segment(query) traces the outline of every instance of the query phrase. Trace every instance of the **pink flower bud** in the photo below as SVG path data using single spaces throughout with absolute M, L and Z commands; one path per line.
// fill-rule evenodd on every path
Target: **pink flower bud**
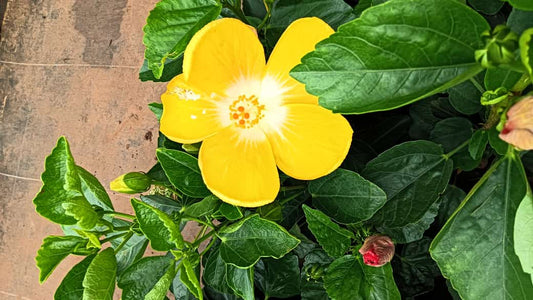
M 507 120 L 504 127 L 499 136 L 503 140 L 512 145 L 524 150 L 533 150 L 533 96 L 529 96 L 513 105 L 507 112 Z
M 374 235 L 369 237 L 365 239 L 363 246 L 358 250 L 363 256 L 363 260 L 366 265 L 376 267 L 380 267 L 384 265 L 390 261 L 394 255 L 395 249 L 394 243 L 392 241 L 388 236 L 378 235 Z

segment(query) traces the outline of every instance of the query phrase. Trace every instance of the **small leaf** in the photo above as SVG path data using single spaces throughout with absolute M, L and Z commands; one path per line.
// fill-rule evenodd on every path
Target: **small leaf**
M 72 268 L 64 278 L 54 294 L 54 300 L 77 300 L 82 299 L 84 290 L 82 283 L 87 272 L 88 267 L 96 255 L 90 255 L 83 260 Z
M 418 220 L 400 227 L 394 228 L 388 228 L 386 227 L 378 228 L 384 232 L 397 243 L 410 243 L 419 240 L 423 237 L 424 232 L 429 229 L 430 225 L 434 222 L 435 218 L 438 214 L 439 209 L 440 205 L 440 199 L 433 203 L 423 216 Z
M 143 298 L 146 300 L 156 300 L 165 299 L 168 291 L 173 280 L 176 275 L 176 271 L 172 264 L 167 270 L 165 274 L 158 280 L 148 294 Z
M 516 213 L 514 224 L 513 241 L 514 239 L 514 250 L 520 261 L 523 271 L 530 274 L 533 283 L 533 234 L 532 236 L 533 228 L 533 199 L 530 188 L 529 188 L 527 193 L 523 200 L 521 201 Z
M 88 241 L 78 236 L 49 236 L 44 239 L 40 248 L 37 252 L 36 263 L 40 271 L 39 278 L 40 283 L 44 282 L 57 266 L 64 258 L 73 253 L 78 254 L 78 249 L 85 246 Z M 89 255 L 92 251 L 84 251 Z M 83 255 L 85 253 L 79 253 Z
M 453 185 L 448 185 L 445 191 L 441 197 L 439 211 L 436 222 L 440 227 L 444 226 L 444 225 L 465 198 L 467 194 L 463 190 Z
M 100 218 L 89 203 L 84 198 L 80 198 L 79 201 L 75 201 L 63 203 L 62 206 L 65 210 L 65 214 L 73 217 L 78 221 L 78 225 L 83 229 L 89 230 L 95 227 Z
M 87 270 L 82 284 L 84 289 L 83 294 L 83 300 L 91 300 L 95 299 L 108 300 L 112 300 L 116 282 L 117 265 L 115 256 L 112 248 L 107 248 L 96 255 L 90 264 Z
M 219 208 L 219 213 L 227 219 L 231 221 L 240 220 L 243 216 L 241 210 L 237 207 L 227 203 L 221 203 L 220 207 Z
M 112 203 L 105 189 L 95 176 L 86 170 L 79 166 L 75 166 L 80 179 L 81 187 L 84 196 L 89 203 L 93 205 L 99 206 L 104 209 L 109 210 L 114 210 Z
M 482 70 L 474 59 L 474 51 L 485 46 L 479 35 L 490 28 L 484 18 L 463 4 L 453 0 L 395 0 L 368 9 L 358 18 L 341 26 L 337 32 L 317 45 L 315 50 L 302 58 L 302 64 L 293 68 L 290 75 L 306 85 L 306 90 L 311 94 L 319 96 L 319 104 L 336 112 L 358 114 L 397 108 L 445 90 L 474 76 Z
M 479 130 L 475 132 L 474 133 L 470 140 L 469 147 L 468 149 L 471 157 L 475 160 L 477 160 L 481 159 L 488 143 L 488 138 L 487 131 L 483 130 Z
M 177 247 L 182 250 L 183 246 L 183 239 L 179 230 L 179 229 L 169 216 L 145 203 L 139 201 L 135 199 L 131 199 L 131 204 L 135 211 L 136 216 L 139 223 L 139 226 L 142 231 L 150 241 L 150 244 L 153 249 L 159 251 L 168 251 Z
M 234 267 L 229 267 L 231 268 L 227 268 L 227 280 L 228 284 L 235 294 L 241 297 L 245 300 L 255 300 L 254 291 L 254 268 L 243 269 Z
M 330 220 L 330 218 L 320 211 L 312 209 L 303 204 L 303 208 L 306 218 L 310 230 L 316 238 L 318 242 L 329 255 L 333 257 L 339 257 L 345 254 L 351 244 L 351 239 L 354 239 L 353 233 L 341 227 Z
M 507 24 L 511 29 L 511 30 L 519 35 L 527 29 L 533 27 L 533 11 L 528 11 L 522 10 L 515 8 L 513 8 L 507 20 Z
M 214 195 L 211 195 L 206 197 L 201 201 L 193 204 L 187 207 L 186 208 L 184 213 L 189 216 L 196 217 L 196 218 L 206 216 L 212 214 L 217 211 L 220 206 L 222 202 Z
M 241 268 L 247 268 L 254 265 L 261 257 L 268 257 L 281 258 L 299 244 L 299 240 L 290 235 L 284 228 L 273 222 L 261 218 L 257 215 L 252 215 L 228 227 L 224 228 L 219 231 L 218 235 L 221 240 L 220 251 L 220 255 L 225 262 Z
M 494 67 L 496 68 L 491 68 L 487 69 L 484 81 L 484 84 L 487 90 L 495 90 L 499 88 L 499 87 L 503 87 L 509 90 L 519 81 L 522 76 L 522 73 L 517 72 L 507 69 L 500 68 Z
M 181 192 L 188 196 L 195 198 L 203 198 L 208 196 L 211 194 L 204 183 L 198 166 L 198 162 L 196 158 L 184 152 L 168 149 L 159 148 L 156 152 L 158 159 L 170 182 Z
M 139 71 L 139 79 L 143 82 L 147 81 L 160 82 L 167 82 L 176 76 L 182 73 L 183 55 L 181 55 L 175 59 L 169 58 L 166 59 L 163 66 L 163 70 L 160 78 L 155 78 L 153 71 L 148 68 L 148 61 L 149 60 L 145 59 Z M 158 119 L 160 119 L 160 115 Z
M 370 219 L 387 201 L 386 193 L 377 186 L 354 172 L 342 169 L 339 169 L 330 174 L 310 182 L 308 188 L 309 192 L 312 196 L 314 206 L 335 220 L 343 224 L 356 223 Z
M 478 11 L 488 15 L 493 15 L 497 13 L 502 7 L 505 3 L 500 0 L 468 0 L 468 2 L 472 7 Z
M 203 279 L 205 283 L 219 292 L 227 294 L 232 294 L 233 290 L 229 286 L 227 280 L 227 268 L 236 268 L 232 265 L 226 264 L 222 259 L 219 252 L 219 248 L 215 246 L 217 248 L 213 248 L 205 258 L 205 266 L 204 270 Z
M 442 120 L 435 124 L 434 128 L 431 132 L 430 138 L 432 141 L 442 145 L 444 151 L 449 152 L 456 148 L 469 139 L 472 135 L 472 123 L 468 119 L 459 117 L 454 117 Z
M 520 47 L 520 54 L 522 62 L 529 74 L 532 81 L 533 81 L 533 27 L 524 31 L 520 37 L 519 43 Z M 532 8 L 533 10 L 533 3 Z
M 181 204 L 177 201 L 167 197 L 159 195 L 141 195 L 140 197 L 143 202 L 169 215 L 180 212 L 182 208 Z
M 501 155 L 505 155 L 506 154 L 509 147 L 509 144 L 499 138 L 499 131 L 495 128 L 491 128 L 488 132 L 488 137 L 489 143 L 494 150 L 495 150 L 497 154 Z
M 154 113 L 158 121 L 161 119 L 163 111 L 163 106 L 161 103 L 153 102 L 149 104 L 148 103 L 148 108 Z M 151 74 L 151 71 L 150 72 Z
M 180 280 L 181 274 L 180 270 L 178 270 L 178 271 L 172 282 L 171 289 L 171 290 L 174 295 L 175 299 L 184 300 L 193 300 L 197 299 L 189 290 L 184 283 Z M 205 278 L 206 274 L 204 274 Z
M 450 103 L 455 109 L 463 114 L 467 115 L 471 115 L 479 112 L 483 107 L 480 101 L 482 94 L 485 90 L 480 90 L 482 84 L 481 82 L 483 77 L 479 75 L 458 85 L 454 86 L 448 90 Z
M 144 257 L 126 269 L 123 274 L 119 278 L 118 283 L 118 287 L 122 289 L 122 299 L 127 300 L 144 300 L 146 295 L 150 292 L 161 278 L 166 274 L 168 270 L 174 268 L 174 259 L 169 256 L 153 256 L 151 257 Z
M 260 260 L 254 267 L 254 278 L 259 288 L 265 295 L 265 296 L 277 298 L 286 298 L 300 294 L 300 272 L 298 256 L 292 254 L 288 254 L 279 259 L 275 259 L 265 258 Z
M 144 33 L 143 42 L 146 46 L 145 57 L 148 62 L 148 68 L 152 70 L 154 77 L 158 79 L 162 77 L 164 64 L 167 58 L 176 58 L 182 54 L 193 35 L 205 25 L 216 18 L 219 14 L 221 10 L 221 4 L 214 0 L 191 0 L 187 1 L 175 0 L 164 0 L 157 3 L 155 7 L 150 13 L 147 19 L 147 23 L 143 29 Z
M 194 296 L 200 300 L 203 300 L 203 296 L 202 289 L 195 271 L 193 267 L 188 259 L 184 259 L 181 261 L 180 274 L 180 278 L 182 282 L 186 285 L 189 290 Z

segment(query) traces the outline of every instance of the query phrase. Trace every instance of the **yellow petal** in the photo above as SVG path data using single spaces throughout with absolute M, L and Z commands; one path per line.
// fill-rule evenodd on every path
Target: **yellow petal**
M 338 168 L 346 156 L 350 146 L 353 132 L 347 120 L 341 114 L 335 114 L 328 110 L 316 105 L 300 104 L 291 104 L 283 106 L 286 110 L 283 123 L 279 127 L 275 125 L 269 128 L 265 128 L 265 132 L 273 148 L 277 166 L 286 174 L 297 179 L 310 180 L 325 176 Z
M 284 103 L 300 103 L 317 104 L 318 98 L 307 93 L 303 84 L 290 77 L 289 73 L 291 69 L 300 63 L 302 57 L 306 54 L 314 50 L 317 43 L 334 33 L 333 29 L 326 23 L 320 19 L 314 17 L 312 18 L 304 18 L 294 21 L 284 32 L 277 43 L 271 55 L 267 64 L 266 76 L 270 77 L 283 84 L 283 88 L 286 89 Z
M 237 19 L 229 18 L 224 18 L 209 23 L 194 35 L 187 47 L 184 54 L 183 70 L 186 81 L 201 90 L 209 94 L 214 93 L 224 96 L 227 90 L 241 82 L 254 79 L 259 81 L 263 75 L 265 64 L 264 51 L 254 28 L 246 25 Z
M 259 129 L 248 129 L 242 130 L 235 127 L 229 127 L 204 141 L 200 149 L 199 158 L 199 164 L 205 184 L 217 197 L 226 202 L 234 205 L 246 207 L 258 207 L 272 202 L 278 194 L 280 184 L 272 149 L 263 132 Z
M 182 143 L 195 143 L 200 141 L 220 130 L 224 127 L 223 120 L 220 115 L 220 110 L 217 106 L 217 102 L 209 96 L 188 85 L 183 79 L 183 75 L 178 75 L 168 84 L 167 91 L 161 97 L 163 105 L 163 112 L 160 124 L 160 131 L 171 140 Z

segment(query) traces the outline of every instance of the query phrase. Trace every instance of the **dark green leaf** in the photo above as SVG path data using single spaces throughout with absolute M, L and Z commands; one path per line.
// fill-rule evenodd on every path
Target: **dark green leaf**
M 383 228 L 399 228 L 418 221 L 423 217 L 446 187 L 452 172 L 452 162 L 445 157 L 440 146 L 428 141 L 413 141 L 398 145 L 382 153 L 375 159 L 369 162 L 363 173 L 364 177 L 375 183 L 383 189 L 387 195 L 388 199 L 384 205 L 374 216 L 370 221 Z
M 163 111 L 163 105 L 160 103 L 154 102 L 149 104 L 148 105 L 149 109 L 154 113 L 158 121 L 160 121 Z
M 318 245 L 312 241 L 303 234 L 301 232 L 300 228 L 296 223 L 289 231 L 290 234 L 297 238 L 301 241 L 299 245 L 293 250 L 293 254 L 294 253 L 301 259 L 305 258 L 310 252 L 316 248 L 318 248 Z
M 468 2 L 473 8 L 482 13 L 489 15 L 493 15 L 497 13 L 502 7 L 505 3 L 500 0 L 468 0 Z
M 313 279 L 308 277 L 305 273 L 302 273 L 300 281 L 301 291 L 301 300 L 330 300 L 325 289 L 322 281 Z
M 500 155 L 504 155 L 506 154 L 509 147 L 509 144 L 499 138 L 499 134 L 500 132 L 495 128 L 491 128 L 488 132 L 488 137 L 489 143 L 494 150 Z
M 221 4 L 214 0 L 191 0 L 187 1 L 175 0 L 164 0 L 157 3 L 155 7 L 148 16 L 146 25 L 143 29 L 144 33 L 143 43 L 146 45 L 145 57 L 148 62 L 148 68 L 153 71 L 154 78 L 161 78 L 163 70 L 164 64 L 167 58 L 177 58 L 182 54 L 193 35 L 205 25 L 216 18 L 219 14 L 221 10 Z
M 245 300 L 254 300 L 254 285 L 253 278 L 254 268 L 242 269 L 234 267 L 227 268 L 227 280 L 228 284 L 235 294 L 241 297 Z
M 80 179 L 81 186 L 81 190 L 84 196 L 89 203 L 93 205 L 99 206 L 104 209 L 114 210 L 112 203 L 105 189 L 95 176 L 81 167 L 76 165 L 77 172 Z
M 97 299 L 106 300 L 112 300 L 115 288 L 117 269 L 117 264 L 113 248 L 107 248 L 96 255 L 96 256 L 91 262 L 88 267 L 82 284 L 84 289 L 83 294 L 83 300 L 89 300 Z
M 241 212 L 240 208 L 227 203 L 221 203 L 220 207 L 219 208 L 219 213 L 227 219 L 233 221 L 241 219 L 243 216 L 242 212 Z
M 122 299 L 127 300 L 144 300 L 146 295 L 152 290 L 157 283 L 167 272 L 169 268 L 174 268 L 174 259 L 169 256 L 153 256 L 151 257 L 144 257 L 129 267 L 124 272 L 119 278 L 118 283 L 118 287 L 122 289 Z
M 409 136 L 413 139 L 428 139 L 432 130 L 437 122 L 442 119 L 456 116 L 460 114 L 452 107 L 447 98 L 437 97 L 434 96 L 412 104 L 410 107 L 409 113 L 412 120 L 412 124 L 409 130 Z
M 135 211 L 135 214 L 139 223 L 139 226 L 142 231 L 150 241 L 150 244 L 153 249 L 159 251 L 167 251 L 178 247 L 179 249 L 183 248 L 183 239 L 179 230 L 179 229 L 169 216 L 147 204 L 132 198 L 131 203 Z
M 354 8 L 354 13 L 358 18 L 362 13 L 362 12 L 369 8 L 386 2 L 388 0 L 360 0 Z
M 157 281 L 153 287 L 144 298 L 146 300 L 158 300 L 165 299 L 170 286 L 171 286 L 173 280 L 176 275 L 176 271 L 172 264 L 167 270 L 165 274 Z
M 500 68 L 491 68 L 487 70 L 484 81 L 485 86 L 487 90 L 495 90 L 500 87 L 504 87 L 509 90 L 518 82 L 522 75 L 521 73 L 506 69 Z
M 54 294 L 54 300 L 77 300 L 82 299 L 83 295 L 84 288 L 82 283 L 87 272 L 87 269 L 92 261 L 96 255 L 92 255 L 87 257 L 79 263 L 74 266 L 68 273 L 64 278 Z
M 341 0 L 285 0 L 275 2 L 272 8 L 271 19 L 267 29 L 266 39 L 270 47 L 273 48 L 275 44 L 285 29 L 294 21 L 300 18 L 309 17 L 317 17 L 324 21 L 334 28 L 351 20 L 355 17 L 350 6 Z
M 530 275 L 533 283 L 533 234 L 532 236 L 533 228 L 533 199 L 530 188 L 528 188 L 527 194 L 521 202 L 516 213 L 514 224 L 513 241 L 514 239 L 514 250 L 520 261 L 522 268 L 522 270 Z
M 233 290 L 228 286 L 227 277 L 227 268 L 236 268 L 232 265 L 227 264 L 221 259 L 218 247 L 210 251 L 206 258 L 204 255 L 205 266 L 204 270 L 203 279 L 205 283 L 214 289 L 221 293 L 232 294 Z
M 517 8 L 523 10 L 529 11 L 533 11 L 533 2 L 532 2 L 529 0 L 504 0 L 510 3 L 514 8 Z
M 435 124 L 435 126 L 431 133 L 430 138 L 433 141 L 439 144 L 441 144 L 445 152 L 449 152 L 456 148 L 469 139 L 472 135 L 472 123 L 467 119 L 459 117 L 455 117 L 442 120 Z
M 265 2 L 261 0 L 245 0 L 242 2 L 243 6 L 243 12 L 244 12 L 246 16 L 251 16 L 253 17 L 262 19 L 266 14 Z
M 358 174 L 354 172 L 342 169 L 339 169 L 334 172 L 326 176 L 310 182 L 308 189 L 312 196 L 314 206 L 338 222 L 346 224 L 351 223 L 356 223 L 370 219 L 387 201 L 387 197 L 384 191 L 374 184 L 364 179 Z
M 262 259 L 254 266 L 254 278 L 260 290 L 268 297 L 286 298 L 300 294 L 300 272 L 298 256 L 292 254 L 288 254 L 280 259 L 270 259 L 268 258 Z
M 143 255 L 148 245 L 148 240 L 145 236 L 133 234 L 129 240 L 122 247 L 116 254 L 117 264 L 117 274 L 121 275 L 120 274 L 136 261 L 140 259 Z M 124 237 L 120 237 L 111 241 L 112 244 L 115 249 L 122 243 Z
M 357 172 L 359 172 L 363 170 L 366 164 L 369 161 L 377 156 L 376 151 L 367 143 L 363 141 L 358 139 L 354 139 L 350 148 L 349 152 L 347 156 L 341 165 L 341 168 Z
M 218 233 L 219 238 L 221 239 L 220 254 L 223 260 L 227 263 L 243 268 L 247 268 L 254 265 L 261 257 L 269 257 L 280 258 L 293 249 L 299 244 L 299 240 L 290 235 L 284 228 L 273 222 L 261 218 L 257 215 L 252 215 L 228 227 L 221 229 Z
M 490 28 L 484 18 L 463 4 L 450 0 L 394 0 L 368 9 L 362 16 L 340 27 L 338 32 L 318 44 L 315 51 L 308 54 L 302 59 L 303 64 L 296 66 L 291 72 L 292 76 L 305 84 L 308 92 L 319 97 L 319 104 L 336 112 L 359 114 L 376 111 L 388 110 L 402 106 L 449 88 L 473 76 L 482 70 L 474 60 L 474 51 L 484 46 L 479 34 Z
M 179 270 L 174 278 L 171 286 L 171 290 L 174 295 L 175 299 L 184 300 L 193 300 L 197 299 L 189 290 L 184 283 L 180 280 L 181 274 Z M 206 275 L 205 273 L 204 276 Z
M 180 278 L 183 283 L 194 296 L 200 300 L 203 300 L 203 295 L 202 290 L 195 268 L 188 259 L 182 259 L 181 263 L 180 272 Z
M 320 211 L 312 209 L 303 204 L 303 208 L 309 228 L 309 229 L 316 238 L 318 242 L 322 247 L 330 256 L 335 257 L 343 256 L 351 245 L 351 239 L 354 239 L 353 233 L 343 228 L 331 221 L 329 217 Z
M 37 266 L 40 270 L 39 279 L 41 283 L 45 281 L 61 261 L 70 254 L 75 253 L 84 255 L 78 251 L 83 251 L 84 246 L 87 244 L 87 240 L 77 236 L 49 236 L 44 239 L 40 248 L 37 252 L 36 261 Z M 91 251 L 85 251 L 88 255 Z
M 142 201 L 159 210 L 167 214 L 168 215 L 172 215 L 173 213 L 177 213 L 181 211 L 182 207 L 179 202 L 170 198 L 164 196 L 158 195 L 141 195 L 140 197 Z
M 425 213 L 420 219 L 416 221 L 401 227 L 393 228 L 379 228 L 384 232 L 390 237 L 397 243 L 410 243 L 418 240 L 422 238 L 424 233 L 430 226 L 434 221 L 438 213 L 440 204 L 439 200 L 435 201 Z
M 210 195 L 205 198 L 201 201 L 193 204 L 185 208 L 185 214 L 193 217 L 200 217 L 209 215 L 217 211 L 220 206 L 222 202 L 214 195 Z
M 219 293 L 209 286 L 205 286 L 203 290 L 205 295 L 207 295 L 207 298 L 210 300 L 237 300 L 241 299 L 241 298 L 234 295 L 230 294 Z
M 209 196 L 211 194 L 204 183 L 198 166 L 198 162 L 196 158 L 184 152 L 168 149 L 159 148 L 156 152 L 158 159 L 170 182 L 181 192 L 188 196 L 195 198 L 201 198 Z
M 488 138 L 487 131 L 483 130 L 479 130 L 475 131 L 470 140 L 468 149 L 471 157 L 475 160 L 477 160 L 481 159 L 488 143 Z
M 463 299 L 528 299 L 533 293 L 533 285 L 529 275 L 521 271 L 519 259 L 514 252 L 513 237 L 513 229 L 516 211 L 520 203 L 526 194 L 527 184 L 519 159 L 511 152 L 492 166 L 471 191 L 458 209 L 435 238 L 430 249 L 431 256 L 438 264 L 444 276 L 450 279 L 453 286 Z
M 143 81 L 143 82 L 147 81 L 162 82 L 167 82 L 176 76 L 182 73 L 183 55 L 181 55 L 175 59 L 167 58 L 164 63 L 163 68 L 162 74 L 160 78 L 155 78 L 153 71 L 148 68 L 148 60 L 145 59 L 142 66 L 139 71 L 139 80 Z
M 484 90 L 482 90 L 482 84 L 483 77 L 477 76 L 458 85 L 454 86 L 448 90 L 449 96 L 449 100 L 451 104 L 455 109 L 463 114 L 467 115 L 471 115 L 479 112 L 483 107 L 480 102 L 481 97 Z
M 437 218 L 437 223 L 441 228 L 445 224 L 447 220 L 451 217 L 454 212 L 459 206 L 461 202 L 465 199 L 466 193 L 461 189 L 457 187 L 452 185 L 448 185 L 444 193 L 441 197 L 439 211 Z
M 524 31 L 529 28 L 533 27 L 533 11 L 526 11 L 515 8 L 513 8 L 507 20 L 507 24 L 511 29 L 513 31 L 519 35 Z
M 262 218 L 276 222 L 277 222 L 281 221 L 283 217 L 282 214 L 282 207 L 278 201 L 276 201 L 271 203 L 264 206 L 258 207 L 257 211 L 260 215 Z
M 373 118 L 371 123 L 367 124 L 366 128 L 359 124 L 358 125 L 361 129 L 358 130 L 358 138 L 369 142 L 369 145 L 374 151 L 381 152 L 393 146 L 399 142 L 406 140 L 411 123 L 411 119 L 409 116 L 402 114 L 394 114 L 390 113 L 382 118 Z
M 157 181 L 166 186 L 170 186 L 171 184 L 166 175 L 159 162 L 158 162 L 145 174 L 152 179 L 152 180 Z

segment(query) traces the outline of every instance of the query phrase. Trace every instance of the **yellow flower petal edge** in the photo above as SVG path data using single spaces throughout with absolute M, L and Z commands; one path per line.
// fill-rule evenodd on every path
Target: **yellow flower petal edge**
M 289 26 L 274 49 L 269 63 L 265 64 L 263 50 L 254 29 L 235 19 L 224 18 L 208 24 L 195 35 L 186 49 L 183 67 L 184 73 L 171 81 L 162 99 L 164 107 L 160 130 L 171 139 L 179 142 L 188 143 L 202 141 L 198 160 L 204 182 L 214 195 L 230 204 L 247 207 L 258 207 L 272 202 L 276 198 L 280 185 L 277 166 L 288 175 L 300 179 L 309 180 L 324 176 L 335 170 L 342 163 L 349 149 L 353 132 L 349 124 L 343 116 L 318 106 L 316 97 L 306 94 L 304 86 L 288 76 L 290 69 L 300 62 L 302 56 L 313 49 L 317 42 L 329 36 L 333 31 L 325 22 L 316 18 L 299 19 Z

